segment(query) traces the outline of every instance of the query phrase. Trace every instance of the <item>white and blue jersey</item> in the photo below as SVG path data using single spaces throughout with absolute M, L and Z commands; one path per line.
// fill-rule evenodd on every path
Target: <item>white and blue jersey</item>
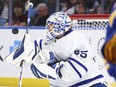
M 57 80 L 57 78 L 54 80 L 50 80 L 50 84 L 57 86 L 64 87 L 85 87 L 83 86 L 87 87 L 91 86 L 97 83 L 100 83 L 105 81 L 104 77 L 98 68 L 97 64 L 96 63 L 93 59 L 93 53 L 90 46 L 89 42 L 86 37 L 86 36 L 81 33 L 80 32 L 71 30 L 67 32 L 65 36 L 57 40 L 56 41 L 46 45 L 43 43 L 45 43 L 44 40 L 40 40 L 36 42 L 38 42 L 38 47 L 39 45 L 41 49 L 46 49 L 54 53 L 56 59 L 59 61 L 63 61 L 63 63 L 56 69 L 56 73 L 59 77 Z

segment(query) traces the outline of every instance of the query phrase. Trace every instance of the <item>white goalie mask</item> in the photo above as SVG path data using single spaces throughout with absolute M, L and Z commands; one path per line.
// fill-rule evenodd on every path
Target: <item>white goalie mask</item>
M 46 34 L 47 41 L 52 41 L 58 36 L 64 35 L 64 33 L 68 31 L 71 27 L 71 19 L 66 13 L 61 11 L 62 12 L 57 12 L 52 14 L 47 20 L 46 22 L 47 36 Z

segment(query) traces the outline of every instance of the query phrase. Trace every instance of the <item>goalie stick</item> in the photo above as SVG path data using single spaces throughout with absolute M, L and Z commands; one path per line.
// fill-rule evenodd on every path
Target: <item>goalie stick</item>
M 29 32 L 30 19 L 30 11 L 32 7 L 33 9 L 33 3 L 29 3 L 29 5 L 28 16 L 27 23 L 26 34 L 30 33 Z M 26 61 L 22 60 L 20 66 L 21 68 L 19 81 L 18 87 L 22 87 L 22 83 L 23 73 L 24 62 Z M 27 1 L 30 2 L 30 0 Z M 23 40 L 25 37 L 24 35 L 24 37 Z M 22 42 L 22 44 L 23 44 L 23 43 Z
M 2 50 L 4 46 L 1 46 L 0 48 L 0 52 Z M 1 55 L 0 56 L 0 60 L 3 61 L 3 59 Z
M 28 7 L 29 5 L 28 13 L 27 26 L 26 30 L 26 34 L 30 33 L 29 32 L 30 18 L 30 11 L 32 7 L 33 9 L 33 3 L 30 2 L 30 0 L 28 0 L 28 4 L 29 2 Z M 22 60 L 20 64 L 21 69 L 20 72 L 20 76 L 19 80 L 18 87 L 22 87 L 22 83 L 23 73 L 24 62 L 26 61 Z M 0 56 L 0 60 L 3 61 L 5 61 L 9 55 L 15 51 L 17 51 L 17 49 L 19 49 L 22 45 L 23 47 L 24 42 L 22 42 L 20 46 L 16 47 L 11 53 L 7 55 L 4 59 Z M 24 41 L 25 38 L 25 34 L 24 36 L 22 41 Z M 3 47 L 2 45 L 0 48 L 0 51 Z

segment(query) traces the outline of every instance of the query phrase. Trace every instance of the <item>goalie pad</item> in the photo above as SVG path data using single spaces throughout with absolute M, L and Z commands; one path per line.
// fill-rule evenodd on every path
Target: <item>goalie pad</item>
M 30 41 L 30 36 L 27 34 L 25 34 L 23 39 L 21 45 L 20 45 L 13 50 L 6 58 L 7 63 L 8 62 L 12 62 L 10 63 L 17 65 L 18 67 L 23 59 L 26 63 L 30 63 L 31 62 L 33 57 L 37 52 L 35 52 L 39 50 L 39 49 L 35 44 Z

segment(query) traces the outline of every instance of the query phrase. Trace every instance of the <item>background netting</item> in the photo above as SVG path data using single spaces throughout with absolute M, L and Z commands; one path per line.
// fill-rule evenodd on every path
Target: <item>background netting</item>
M 85 30 L 105 30 L 107 28 L 108 22 L 108 15 L 104 16 L 105 15 L 81 15 L 83 16 L 78 15 L 74 16 L 76 15 L 72 15 L 71 17 L 73 21 L 73 28 L 76 29 L 82 30 L 80 29 Z
M 81 19 L 77 20 L 76 19 L 73 27 L 73 28 L 80 29 L 88 30 L 93 29 L 95 30 L 98 29 L 96 30 L 101 29 L 103 30 L 106 29 L 108 22 L 107 20 L 92 20 L 90 21 L 89 19 L 89 21 L 85 19 L 81 20 L 83 19 L 79 20 Z

